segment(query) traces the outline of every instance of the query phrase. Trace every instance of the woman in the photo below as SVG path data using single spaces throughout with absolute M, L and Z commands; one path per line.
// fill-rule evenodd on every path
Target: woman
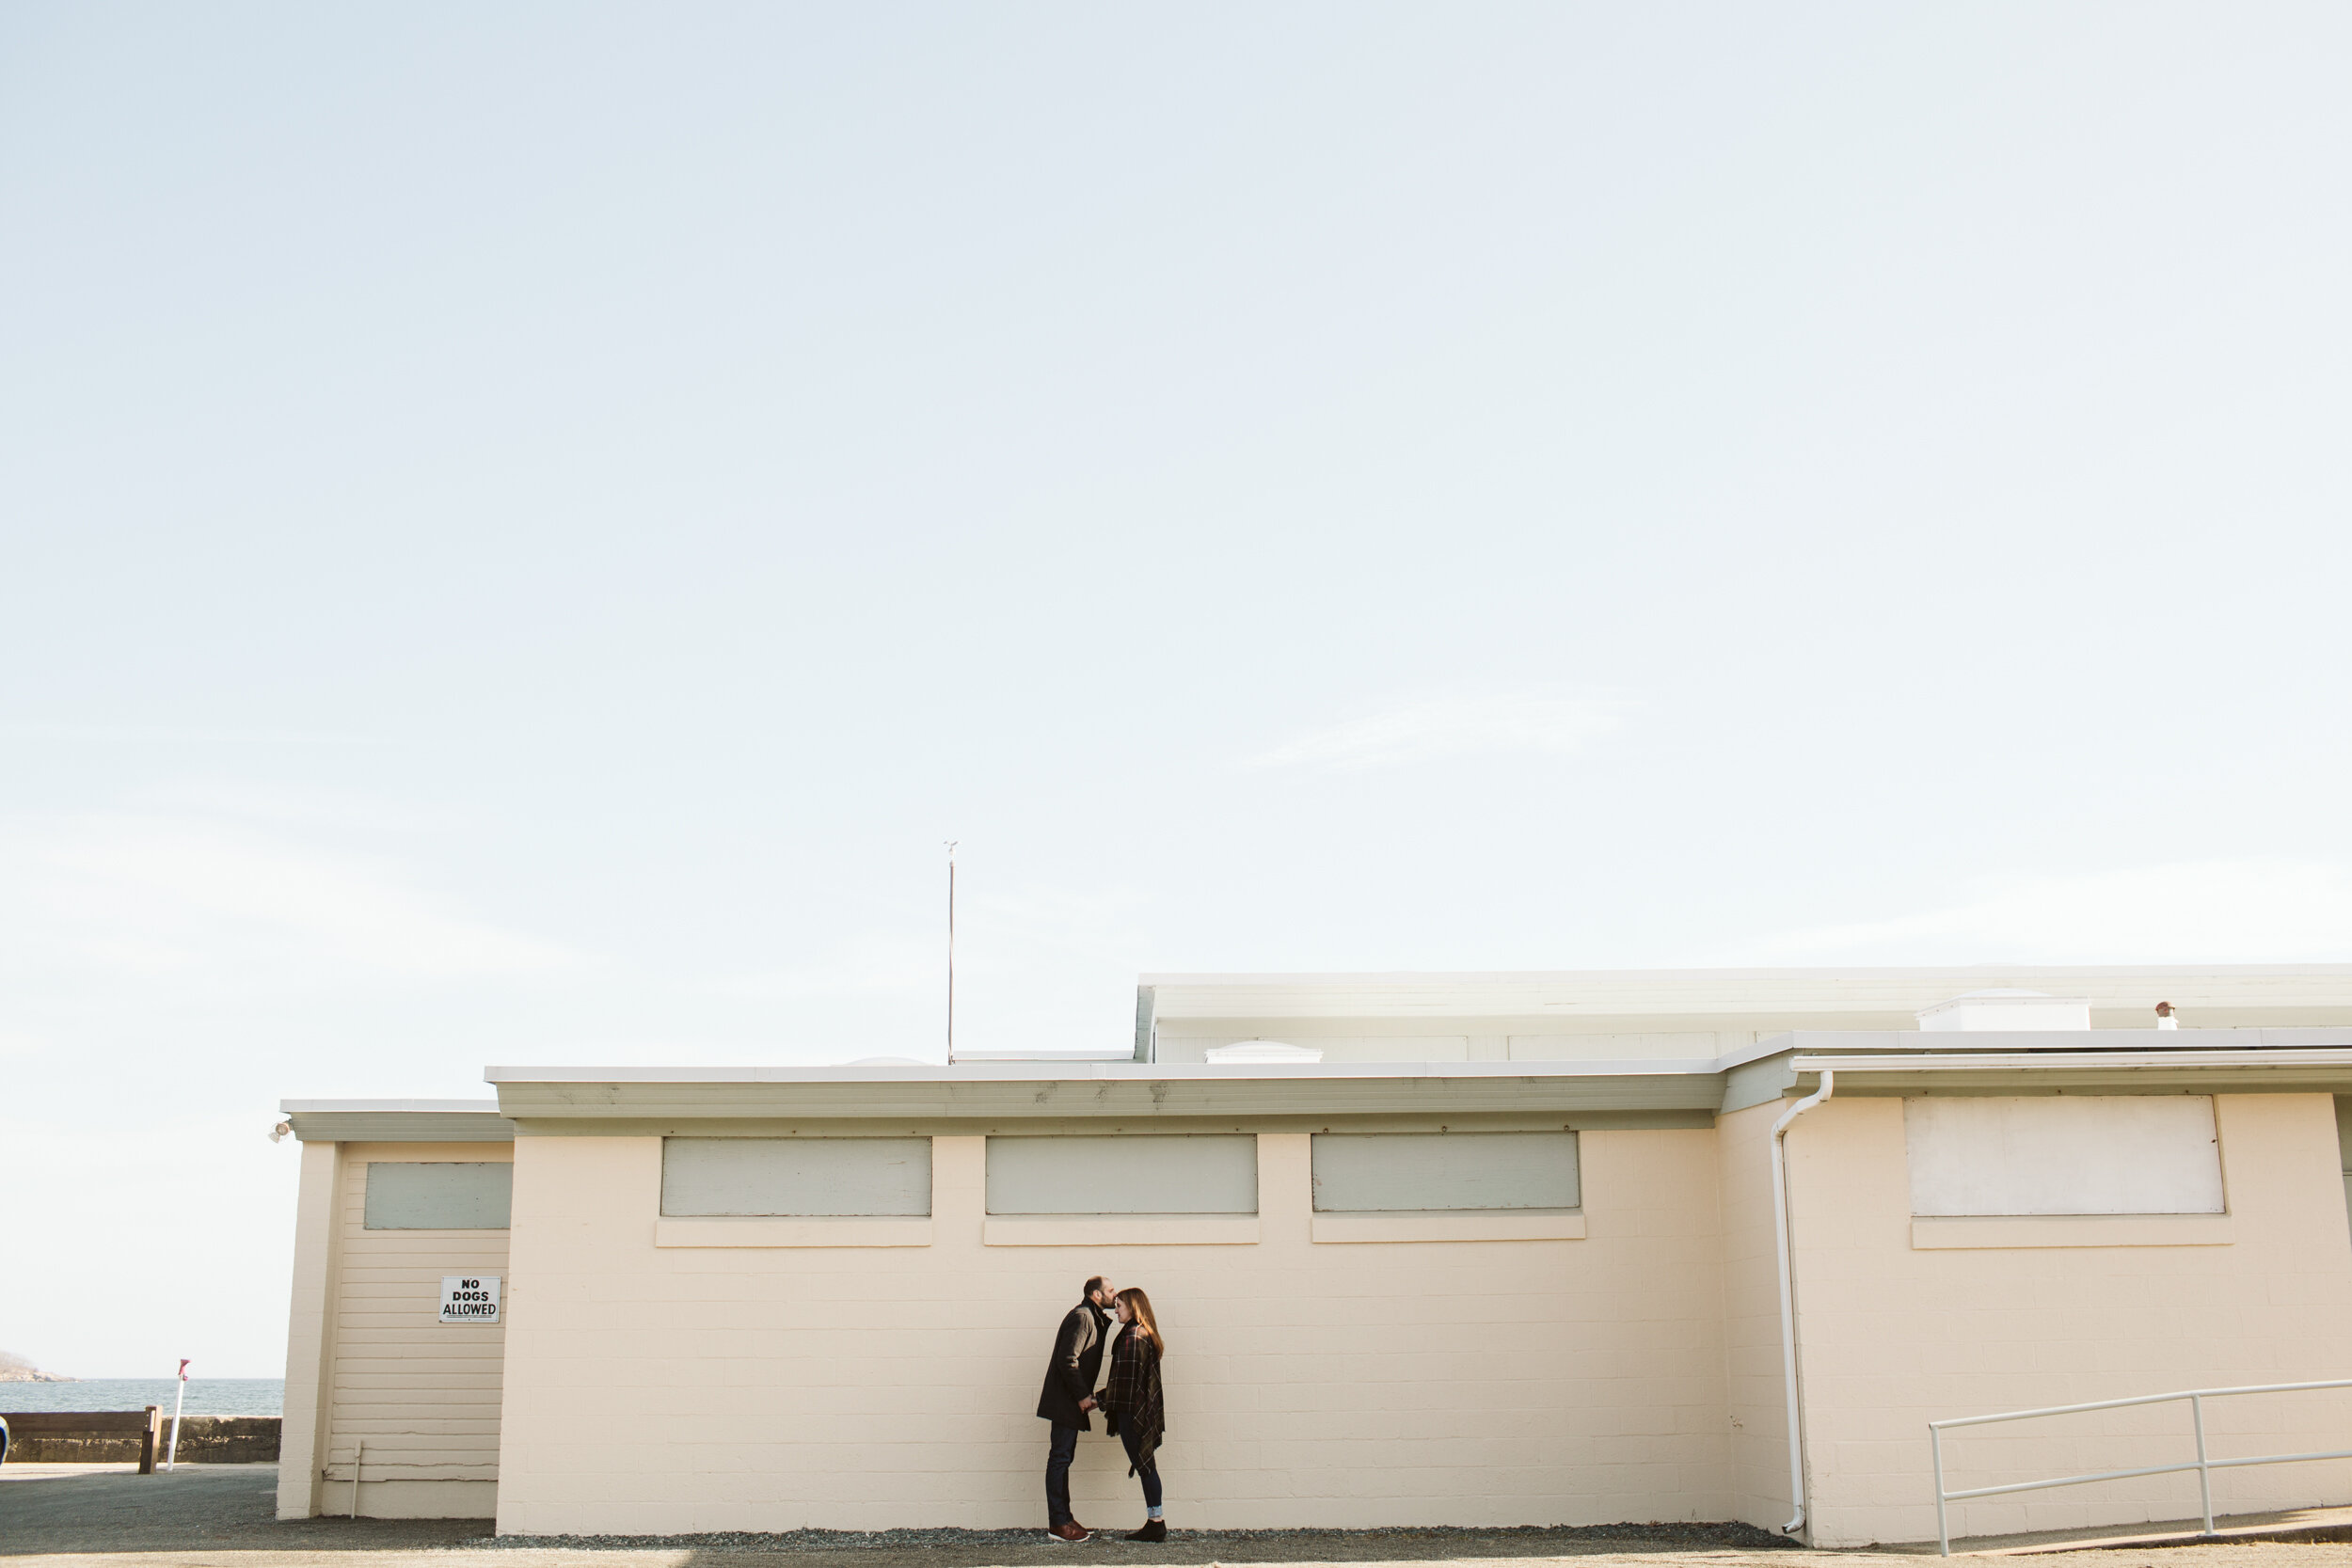
M 1105 1413 L 1109 1429 L 1119 1435 L 1131 1461 L 1130 1474 L 1139 1477 L 1147 1507 L 1146 1524 L 1123 1538 L 1134 1542 L 1164 1542 L 1167 1538 L 1161 1483 L 1154 1458 L 1166 1432 L 1161 1367 L 1165 1345 L 1147 1294 L 1138 1288 L 1120 1290 L 1113 1301 L 1121 1330 L 1113 1345 L 1108 1383 L 1095 1401 Z

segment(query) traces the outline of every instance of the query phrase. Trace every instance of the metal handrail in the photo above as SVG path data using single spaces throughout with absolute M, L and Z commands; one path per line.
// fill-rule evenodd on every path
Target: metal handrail
M 1929 1422 L 1936 1484 L 1939 1545 L 1942 1556 L 1950 1555 L 1947 1506 L 1949 1501 L 2047 1488 L 2193 1470 L 2199 1471 L 2204 1536 L 2215 1535 L 2210 1474 L 2211 1470 L 2273 1464 L 2352 1458 L 2352 1449 L 2215 1460 L 2209 1457 L 2202 1410 L 2205 1398 L 2352 1387 L 2352 1379 L 2199 1389 Z M 2190 1402 L 2197 1457 L 2189 1462 L 1952 1491 L 1945 1488 L 1942 1440 L 1944 1429 L 2181 1401 Z

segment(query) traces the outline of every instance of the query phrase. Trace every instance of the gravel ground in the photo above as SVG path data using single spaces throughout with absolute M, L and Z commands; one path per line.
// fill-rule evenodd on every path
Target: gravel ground
M 692 1549 L 603 1551 L 577 1547 L 490 1552 L 460 1546 L 352 1546 L 339 1548 L 45 1552 L 0 1557 L 13 1568 L 807 1568 L 818 1560 L 802 1554 L 746 1551 L 707 1553 Z M 2035 1568 L 2345 1568 L 2352 1560 L 2352 1545 L 2264 1543 L 2149 1550 L 2088 1551 L 2034 1558 Z M 1672 1550 L 1662 1552 L 1629 1549 L 1580 1554 L 1576 1568 L 1917 1568 L 1918 1557 L 1899 1554 Z M 1468 1568 L 1558 1568 L 1564 1558 L 1429 1559 Z M 1225 1568 L 1279 1560 L 1287 1568 L 1343 1568 L 1350 1561 L 1290 1558 L 1269 1553 L 1216 1560 Z M 859 1555 L 859 1568 L 933 1568 L 938 1560 L 924 1552 Z
M 823 1530 L 664 1537 L 526 1538 L 492 1536 L 488 1521 L 419 1521 L 325 1518 L 282 1522 L 274 1519 L 275 1465 L 187 1466 L 144 1478 L 114 1466 L 5 1467 L 0 1476 L 0 1557 L 42 1553 L 301 1552 L 342 1554 L 464 1547 L 499 1568 L 521 1568 L 543 1555 L 612 1562 L 630 1554 L 659 1554 L 664 1561 L 708 1557 L 743 1568 L 760 1557 L 787 1560 L 801 1568 L 1010 1568 L 1069 1561 L 1074 1548 L 1046 1540 L 1041 1530 L 904 1529 L 867 1533 Z M 1133 1544 L 1107 1534 L 1078 1551 L 1180 1564 L 1247 1561 L 1364 1561 L 1547 1558 L 1618 1551 L 1631 1545 L 1664 1553 L 1739 1549 L 1786 1557 L 1785 1544 L 1751 1525 L 1669 1525 L 1540 1529 L 1386 1529 L 1360 1531 L 1179 1531 L 1162 1546 Z
M 1025 1568 L 1031 1564 L 1214 1564 L 1220 1568 L 1266 1562 L 1304 1568 L 1385 1561 L 1460 1563 L 1466 1568 L 1537 1568 L 1576 1558 L 1576 1568 L 1920 1568 L 1910 1553 L 1819 1553 L 1792 1546 L 1745 1525 L 1629 1525 L 1572 1528 L 1177 1531 L 1165 1545 L 1130 1544 L 1112 1536 L 1073 1548 L 1047 1541 L 1041 1531 L 901 1530 L 869 1533 L 799 1531 L 786 1534 L 533 1539 L 489 1536 L 489 1522 L 315 1519 L 280 1523 L 272 1518 L 276 1466 L 195 1465 L 144 1478 L 111 1467 L 0 1468 L 0 1557 L 12 1568 Z M 2037 1556 L 2030 1568 L 2352 1568 L 2352 1544 L 2241 1544 L 2161 1549 L 2134 1548 Z
M 1478 1559 L 1527 1560 L 1618 1552 L 1633 1546 L 1658 1553 L 1732 1550 L 1779 1554 L 1792 1549 L 1788 1542 L 1747 1524 L 1632 1524 L 1592 1527 L 1465 1528 L 1396 1528 L 1361 1530 L 1174 1530 L 1167 1543 L 1151 1545 L 1124 1542 L 1120 1533 L 1141 1523 L 1139 1517 L 1107 1528 L 1087 1548 L 1138 1560 L 1195 1564 L 1255 1561 L 1419 1561 Z M 719 1533 L 684 1537 L 497 1537 L 479 1544 L 491 1550 L 690 1549 L 698 1553 L 787 1555 L 795 1562 L 855 1564 L 866 1568 L 901 1560 L 949 1567 L 1066 1562 L 1073 1552 L 1034 1528 L 1006 1530 L 943 1528 L 853 1532 L 817 1529 L 772 1533 Z

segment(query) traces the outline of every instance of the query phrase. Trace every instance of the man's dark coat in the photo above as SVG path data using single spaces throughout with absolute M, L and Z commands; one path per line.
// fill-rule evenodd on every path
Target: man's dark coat
M 1089 1416 L 1077 1406 L 1093 1393 L 1104 1353 L 1106 1313 L 1084 1300 L 1067 1313 L 1057 1332 L 1036 1414 L 1058 1426 L 1091 1431 Z

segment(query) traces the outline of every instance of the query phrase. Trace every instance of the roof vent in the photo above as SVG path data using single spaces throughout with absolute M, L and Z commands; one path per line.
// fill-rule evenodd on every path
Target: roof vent
M 1123 1062 L 1135 1060 L 1132 1049 L 1123 1045 L 1116 1048 L 1079 1048 L 955 1049 L 950 1057 L 950 1065 L 965 1063 L 1041 1063 L 1073 1064 Z
M 1205 1060 L 1212 1065 L 1232 1064 L 1269 1064 L 1278 1063 L 1307 1064 L 1321 1063 L 1324 1053 L 1321 1048 L 1305 1047 L 1273 1040 L 1249 1040 L 1206 1048 Z
M 2039 991 L 2016 990 L 1989 990 L 1971 992 L 1923 1009 L 1916 1014 L 1919 1029 L 1924 1032 L 2088 1031 L 2090 1027 L 2090 1000 L 2058 998 Z

